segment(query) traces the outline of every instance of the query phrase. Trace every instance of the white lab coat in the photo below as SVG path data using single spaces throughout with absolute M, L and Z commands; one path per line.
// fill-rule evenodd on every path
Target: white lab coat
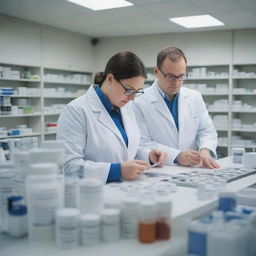
M 120 132 L 99 98 L 92 84 L 86 94 L 74 100 L 68 104 L 58 120 L 57 135 L 57 140 L 63 140 L 67 149 L 66 159 L 63 172 L 68 173 L 73 171 L 83 164 L 85 172 L 90 171 L 105 183 L 108 176 L 111 163 L 120 163 L 124 161 L 132 160 L 136 158 L 148 161 L 149 148 L 139 148 L 140 140 L 140 134 L 132 106 L 130 102 L 120 109 L 124 126 L 128 140 L 128 148 L 126 145 Z
M 173 118 L 163 98 L 159 92 L 157 86 L 157 81 L 155 81 L 151 87 L 145 90 L 145 94 L 137 98 L 134 103 L 134 108 L 136 115 L 137 121 L 141 131 L 141 144 L 152 144 L 156 148 L 162 149 L 168 153 L 168 165 L 173 165 L 173 162 L 181 150 L 182 151 L 192 149 L 199 150 L 203 148 L 207 148 L 211 150 L 212 157 L 216 157 L 217 138 L 217 134 L 209 115 L 201 95 L 198 91 L 182 87 L 180 91 L 178 102 L 178 114 L 179 132 L 177 129 Z

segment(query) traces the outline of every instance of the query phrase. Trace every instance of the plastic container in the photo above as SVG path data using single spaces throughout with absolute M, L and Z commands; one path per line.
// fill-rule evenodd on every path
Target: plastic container
M 157 210 L 157 206 L 155 201 L 148 201 L 148 200 L 141 203 L 139 209 L 139 241 L 142 243 L 153 243 L 156 239 L 156 230 Z
M 54 233 L 55 215 L 56 210 L 61 208 L 61 197 L 59 188 L 59 184 L 57 178 L 57 165 L 53 163 L 44 163 L 38 164 L 31 165 L 31 171 L 35 174 L 28 176 L 27 181 L 27 199 L 29 219 L 29 241 L 52 241 L 54 237 Z
M 56 212 L 56 243 L 59 247 L 68 249 L 69 248 L 73 248 L 78 246 L 79 242 L 79 218 L 80 212 L 78 209 L 72 208 L 63 208 L 65 209 L 61 209 Z
M 86 246 L 94 246 L 100 243 L 100 234 L 101 229 L 100 222 L 101 222 L 100 215 L 94 214 L 88 214 L 84 215 L 81 215 L 80 218 L 80 229 L 81 245 Z
M 161 198 L 157 199 L 157 210 L 158 208 L 157 214 L 156 233 L 156 239 L 159 240 L 167 240 L 171 238 L 171 217 L 172 203 L 171 199 L 167 198 Z
M 120 238 L 120 210 L 116 209 L 104 209 L 101 214 L 102 222 L 102 232 L 101 237 L 102 241 L 107 242 L 115 242 L 119 240 Z
M 100 214 L 104 204 L 103 197 L 103 185 L 102 181 L 95 179 L 91 179 L 87 178 L 89 179 L 84 179 L 80 181 L 80 209 L 82 214 Z
M 140 202 L 138 198 L 133 198 L 135 197 L 131 198 L 125 198 L 122 203 L 122 212 L 121 225 L 122 237 L 127 238 L 136 238 L 138 237 L 138 233 L 139 213 L 139 206 Z
M 224 191 L 219 193 L 219 199 L 218 210 L 221 211 L 227 212 L 228 211 L 234 211 L 236 207 L 237 201 L 237 194 L 234 192 L 226 191 Z
M 27 207 L 24 205 L 18 205 L 14 206 L 10 209 L 8 217 L 8 234 L 13 237 L 22 237 L 27 235 L 28 233 L 28 224 Z

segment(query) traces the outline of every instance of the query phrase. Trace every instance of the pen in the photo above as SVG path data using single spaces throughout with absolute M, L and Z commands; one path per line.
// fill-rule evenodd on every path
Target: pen
M 159 165 L 160 162 L 156 162 L 158 163 L 153 163 L 155 164 L 151 165 L 151 168 L 156 167 L 158 165 Z

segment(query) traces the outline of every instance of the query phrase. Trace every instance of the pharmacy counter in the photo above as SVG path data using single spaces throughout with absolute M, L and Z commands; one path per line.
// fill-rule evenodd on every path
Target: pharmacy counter
M 201 201 L 197 199 L 197 189 L 188 187 L 177 186 L 177 190 L 168 195 L 172 198 L 173 205 L 172 216 L 172 221 L 173 235 L 171 240 L 166 242 L 156 242 L 152 244 L 142 244 L 135 240 L 123 239 L 115 243 L 102 243 L 94 247 L 87 248 L 83 247 L 67 250 L 59 249 L 54 242 L 50 243 L 30 243 L 27 238 L 19 239 L 15 239 L 3 234 L 0 241 L 0 255 L 3 256 L 63 256 L 71 256 L 109 255 L 116 256 L 145 255 L 149 256 L 164 255 L 175 255 L 186 252 L 186 227 L 189 220 L 203 215 L 208 213 L 217 206 L 217 196 L 210 200 L 205 200 Z M 144 192 L 148 190 L 150 195 L 150 178 L 144 174 L 141 178 L 135 181 L 127 181 L 121 184 L 114 183 L 106 185 L 104 188 L 105 192 L 104 196 L 107 204 L 112 205 L 119 204 L 123 197 L 128 195 L 131 196 L 137 192 L 136 187 L 144 186 L 145 190 Z M 236 191 L 256 183 L 256 174 L 254 174 L 229 183 L 227 187 L 229 190 Z M 196 168 L 174 167 L 166 167 L 159 169 L 155 167 L 154 172 L 165 173 L 181 173 L 194 171 Z M 229 158 L 219 159 L 218 162 L 222 167 L 233 167 Z

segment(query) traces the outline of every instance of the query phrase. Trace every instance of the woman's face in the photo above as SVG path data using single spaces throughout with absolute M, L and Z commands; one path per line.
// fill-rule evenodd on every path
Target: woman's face
M 125 95 L 126 89 L 132 90 L 136 91 L 142 89 L 145 81 L 145 78 L 142 76 L 137 76 L 132 78 L 119 80 L 121 81 L 116 80 L 112 74 L 108 74 L 106 80 L 106 88 L 102 88 L 105 94 L 113 105 L 117 107 L 122 107 L 130 101 L 132 101 L 135 99 L 136 95 L 135 93 L 129 96 Z

